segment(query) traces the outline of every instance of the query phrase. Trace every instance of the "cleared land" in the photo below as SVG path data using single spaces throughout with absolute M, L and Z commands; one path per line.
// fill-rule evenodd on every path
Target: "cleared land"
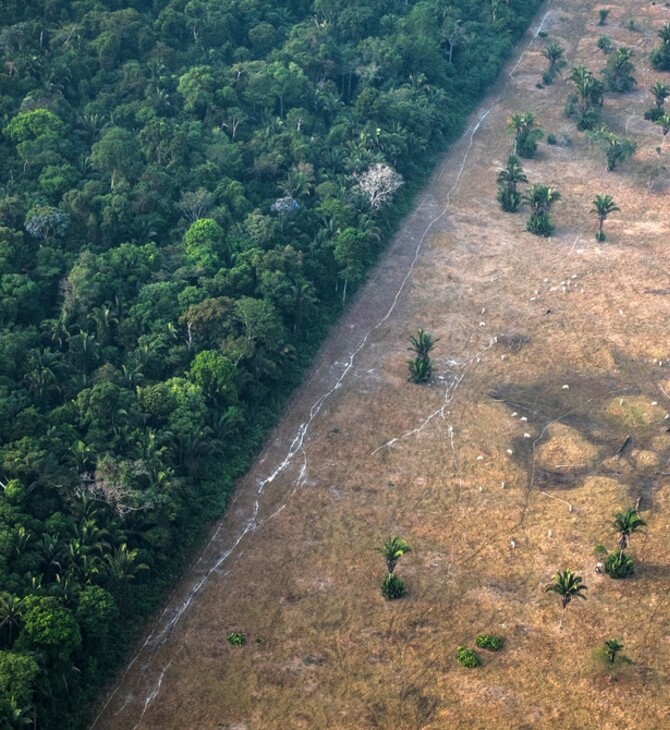
M 670 726 L 670 545 L 667 539 L 670 514 L 670 336 L 668 155 L 660 129 L 642 118 L 653 100 L 647 89 L 664 75 L 651 71 L 647 56 L 670 12 L 660 4 L 616 1 L 601 5 L 575 0 L 545 5 L 499 85 L 449 156 L 373 277 L 327 346 L 209 544 L 94 726 L 99 730 L 190 728 L 240 730 L 283 728 L 486 728 L 664 728 Z M 539 27 L 566 48 L 568 68 L 581 62 L 598 72 L 606 61 L 594 43 L 602 33 L 635 50 L 637 91 L 606 98 L 603 121 L 638 144 L 636 155 L 619 171 L 606 173 L 604 157 L 562 114 L 569 82 L 535 88 L 546 65 Z M 516 111 L 533 111 L 544 131 L 572 144 L 542 145 L 537 159 L 523 162 L 530 181 L 552 184 L 563 194 L 555 209 L 556 233 L 548 240 L 524 232 L 525 214 L 503 215 L 495 204 L 495 177 L 511 148 L 505 120 Z M 615 545 L 611 515 L 639 501 L 648 534 L 633 536 L 631 549 L 639 564 L 633 578 L 617 582 L 595 572 L 594 544 Z M 415 548 L 397 568 L 411 589 L 405 600 L 386 603 L 378 591 L 384 563 L 376 549 L 385 537 L 399 534 Z M 424 388 L 406 382 L 407 339 L 420 325 L 438 337 L 434 382 Z M 562 567 L 577 571 L 589 586 L 587 601 L 569 606 L 560 629 L 559 602 L 541 588 Z M 496 654 L 480 651 L 484 666 L 470 671 L 455 664 L 454 652 L 484 631 L 505 637 L 504 650 Z M 592 661 L 592 649 L 614 636 L 622 640 L 633 663 L 613 681 Z M 607 243 L 595 243 L 591 201 L 595 193 L 611 193 L 621 209 L 606 222 Z M 225 637 L 234 630 L 247 634 L 245 647 L 231 647 Z M 198 581 L 216 565 L 204 586 L 179 615 Z M 605 28 L 595 26 L 600 6 L 611 10 Z M 619 460 L 612 458 L 630 434 L 633 443 Z M 388 318 L 405 275 L 412 272 Z

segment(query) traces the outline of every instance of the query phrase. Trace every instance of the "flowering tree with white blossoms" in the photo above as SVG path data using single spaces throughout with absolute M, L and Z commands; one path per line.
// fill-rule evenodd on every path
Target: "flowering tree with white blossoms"
M 404 182 L 402 176 L 389 165 L 385 163 L 375 163 L 369 167 L 366 171 L 357 176 L 358 187 L 359 187 L 368 201 L 371 209 L 376 212 L 387 203 L 395 192 Z

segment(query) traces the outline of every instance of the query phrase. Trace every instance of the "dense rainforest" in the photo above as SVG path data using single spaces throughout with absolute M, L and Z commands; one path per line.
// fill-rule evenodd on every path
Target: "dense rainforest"
M 539 5 L 537 0 L 152 0 L 3 0 L 0 10 L 0 636 L 0 726 L 61 729 L 85 726 L 88 707 L 182 567 L 204 524 L 221 512 L 235 478 L 241 474 L 328 328 L 384 244 L 415 191 L 497 72 Z

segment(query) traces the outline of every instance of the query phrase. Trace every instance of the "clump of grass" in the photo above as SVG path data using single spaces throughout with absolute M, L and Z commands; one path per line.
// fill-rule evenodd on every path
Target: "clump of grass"
M 465 647 L 458 647 L 455 657 L 457 662 L 461 665 L 467 668 L 475 668 L 481 665 L 480 660 L 476 653 L 473 649 Z
M 499 651 L 503 646 L 503 638 L 496 635 L 481 634 L 476 637 L 475 643 L 477 647 L 493 651 Z

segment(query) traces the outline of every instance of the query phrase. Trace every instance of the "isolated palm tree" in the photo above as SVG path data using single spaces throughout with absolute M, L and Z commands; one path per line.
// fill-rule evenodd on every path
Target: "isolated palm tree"
M 667 85 L 659 81 L 656 81 L 650 90 L 655 99 L 655 106 L 658 108 L 663 108 L 665 100 L 670 94 L 670 90 Z
M 629 508 L 624 512 L 617 512 L 614 517 L 613 526 L 619 535 L 617 544 L 621 552 L 628 548 L 631 535 L 636 532 L 642 532 L 641 528 L 647 524 L 643 519 L 639 517 L 637 510 Z
M 553 592 L 559 595 L 561 600 L 561 604 L 563 611 L 573 599 L 580 599 L 585 600 L 586 597 L 583 595 L 583 591 L 587 590 L 587 586 L 583 584 L 581 576 L 577 576 L 571 571 L 566 569 L 555 574 L 552 582 L 545 586 L 545 592 Z
M 564 57 L 565 49 L 558 43 L 554 41 L 547 45 L 542 51 L 542 53 L 549 62 L 549 67 L 548 72 L 549 76 L 553 78 L 566 64 Z
M 598 194 L 593 199 L 591 212 L 597 214 L 598 225 L 598 229 L 596 233 L 596 240 L 601 241 L 605 240 L 605 235 L 603 231 L 604 222 L 611 213 L 620 210 L 610 195 L 606 194 L 602 195 Z
M 416 336 L 410 336 L 409 341 L 411 345 L 409 349 L 415 353 L 418 357 L 427 358 L 439 339 L 435 339 L 426 331 L 422 327 L 418 331 Z
M 655 120 L 655 124 L 661 127 L 663 135 L 663 138 L 665 138 L 670 130 L 670 117 L 667 113 L 663 113 L 659 118 Z
M 609 639 L 604 642 L 604 647 L 603 647 L 609 663 L 612 665 L 614 664 L 618 653 L 624 648 L 624 644 L 617 639 Z
M 497 183 L 499 187 L 497 197 L 503 211 L 508 212 L 515 212 L 521 200 L 521 196 L 517 189 L 518 184 L 527 182 L 527 177 L 524 172 L 517 156 L 513 154 L 509 156 L 506 167 L 498 172 Z
M 539 184 L 532 184 L 521 198 L 531 206 L 531 214 L 526 226 L 527 230 L 536 235 L 547 236 L 551 235 L 553 228 L 550 217 L 550 210 L 552 205 L 561 198 L 560 193 L 555 189 L 550 186 Z
M 507 127 L 510 132 L 514 135 L 514 140 L 513 153 L 516 154 L 519 140 L 523 135 L 533 128 L 535 121 L 535 115 L 531 112 L 524 112 L 522 113 L 514 113 L 508 118 Z
M 395 537 L 386 539 L 379 550 L 386 561 L 388 573 L 393 574 L 398 561 L 403 555 L 411 552 L 411 547 L 402 537 Z

